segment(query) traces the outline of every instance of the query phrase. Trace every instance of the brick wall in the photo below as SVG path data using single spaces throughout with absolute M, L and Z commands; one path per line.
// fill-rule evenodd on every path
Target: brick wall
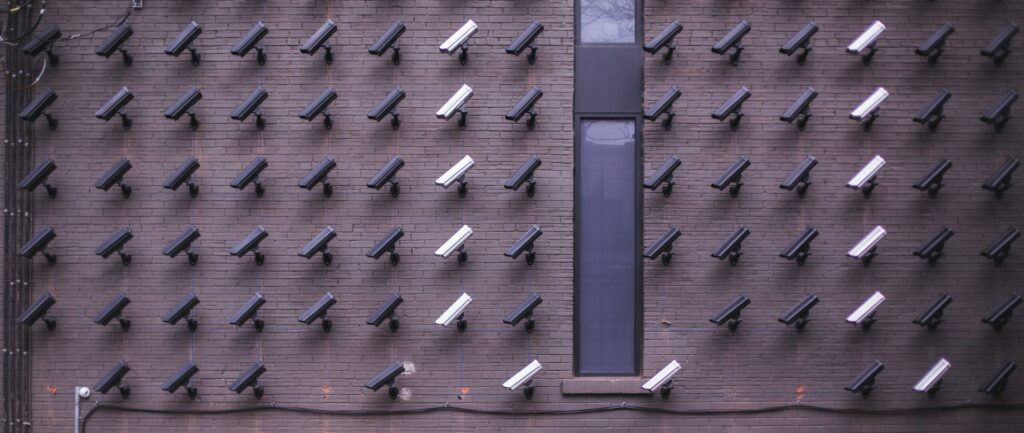
M 977 119 L 1007 88 L 1021 89 L 1024 60 L 1015 54 L 999 69 L 977 53 L 1008 19 L 1020 20 L 1023 9 L 1016 2 L 716 2 L 648 1 L 644 13 L 647 36 L 675 18 L 684 24 L 673 65 L 649 55 L 645 68 L 648 102 L 676 84 L 683 92 L 672 131 L 645 125 L 646 174 L 673 153 L 683 160 L 671 198 L 645 193 L 645 239 L 651 243 L 672 223 L 683 231 L 672 266 L 645 263 L 644 373 L 647 377 L 673 358 L 685 365 L 672 398 L 561 395 L 561 380 L 572 378 L 572 6 L 571 2 L 380 2 L 149 2 L 129 19 L 136 31 L 128 45 L 136 63 L 130 68 L 92 54 L 106 32 L 59 43 L 60 67 L 48 71 L 41 84 L 57 90 L 58 131 L 36 125 L 36 154 L 53 156 L 61 167 L 50 180 L 62 189 L 56 200 L 36 199 L 36 224 L 56 227 L 58 266 L 35 263 L 35 293 L 54 292 L 57 332 L 34 329 L 33 429 L 38 432 L 66 430 L 71 423 L 73 386 L 90 386 L 120 358 L 130 362 L 131 399 L 123 404 L 115 392 L 85 403 L 203 410 L 248 407 L 255 400 L 225 388 L 258 358 L 267 364 L 265 403 L 328 409 L 401 409 L 445 404 L 482 408 L 567 409 L 630 403 L 673 409 L 739 409 L 795 403 L 853 409 L 924 408 L 987 399 L 975 389 L 1006 360 L 1024 361 L 1017 323 L 996 334 L 979 318 L 1018 289 L 1023 278 L 1016 255 L 998 269 L 977 253 L 1023 215 L 1019 189 L 998 200 L 979 186 L 1009 156 L 1021 156 L 1018 121 L 999 134 Z M 102 412 L 90 421 L 90 430 L 186 429 L 190 431 L 365 430 L 541 430 L 595 427 L 650 431 L 688 426 L 702 430 L 773 431 L 788 426 L 840 426 L 844 431 L 921 429 L 1013 431 L 1020 413 L 967 411 L 923 415 L 852 416 L 801 411 L 693 418 L 620 412 L 581 416 L 509 417 L 458 414 L 357 418 L 288 413 L 172 417 Z M 124 1 L 50 3 L 45 21 L 59 24 L 65 35 L 85 33 L 123 14 Z M 200 67 L 162 53 L 164 46 L 190 19 L 202 24 Z M 259 19 L 269 26 L 267 66 L 230 55 L 227 50 Z M 266 131 L 229 119 L 228 113 L 259 84 L 269 89 Z M 402 377 L 400 402 L 361 387 L 375 373 L 396 360 L 411 362 L 417 371 Z M 710 46 L 742 18 L 754 25 L 738 68 L 710 52 Z M 91 114 L 123 84 L 134 92 L 131 132 Z M 163 118 L 162 111 L 192 85 L 202 88 L 199 131 Z M 875 18 L 888 26 L 871 67 L 844 52 L 846 44 Z M 533 18 L 545 22 L 536 66 L 504 53 L 504 48 Z M 364 51 L 395 18 L 406 23 L 400 67 Z M 467 131 L 432 115 L 463 82 L 474 87 Z M 164 178 L 190 154 L 200 158 L 198 198 L 160 188 Z M 132 159 L 130 200 L 92 187 L 94 181 L 122 155 Z M 407 91 L 399 132 L 364 115 L 396 84 Z M 805 67 L 776 50 L 810 18 L 822 26 Z M 130 332 L 92 324 L 93 316 L 121 290 L 132 296 Z M 328 18 L 338 23 L 332 66 L 296 48 Z M 505 179 L 532 153 L 543 159 L 535 198 L 501 188 Z M 542 88 L 537 131 L 503 120 L 503 114 L 534 84 Z M 160 391 L 159 385 L 190 357 L 199 365 L 197 401 Z M 479 24 L 466 67 L 435 48 L 468 18 Z M 198 333 L 160 322 L 161 315 L 190 290 L 200 296 Z M 910 119 L 942 86 L 954 93 L 939 132 L 932 134 Z M 710 118 L 710 112 L 744 84 L 752 91 L 739 132 Z M 878 85 L 893 93 L 868 134 L 846 115 Z M 331 132 L 296 116 L 327 85 L 338 91 Z M 332 198 L 294 186 L 324 155 L 337 158 Z M 127 225 L 136 233 L 126 250 L 135 257 L 128 268 L 91 252 L 113 231 Z M 877 223 L 890 230 L 871 268 L 844 256 L 846 250 Z M 807 85 L 820 91 L 806 132 L 776 119 Z M 935 69 L 912 50 L 945 20 L 958 28 Z M 396 153 L 405 159 L 398 199 L 362 185 Z M 258 223 L 269 230 L 264 267 L 226 253 Z M 257 290 L 266 296 L 264 333 L 226 324 L 230 316 Z M 263 199 L 227 184 L 256 154 L 268 158 Z M 466 199 L 431 182 L 466 153 L 475 158 Z M 474 297 L 466 334 L 432 325 L 435 318 L 464 290 Z M 327 335 L 294 319 L 328 290 L 341 301 L 329 313 L 335 328 Z M 843 185 L 876 152 L 888 160 L 870 200 Z M 740 293 L 753 300 L 736 335 L 707 323 L 706 319 Z M 159 253 L 189 223 L 200 227 L 198 266 Z M 939 266 L 931 268 L 910 254 L 943 224 L 956 231 Z M 741 154 L 753 160 L 738 199 L 707 186 Z M 935 401 L 911 392 L 910 386 L 941 356 L 954 365 Z M 466 267 L 431 253 L 464 222 L 474 228 Z M 534 357 L 544 364 L 532 402 L 499 385 Z M 532 335 L 500 322 L 532 290 L 544 296 Z M 875 289 L 888 296 L 869 335 L 842 320 Z M 807 153 L 820 159 L 805 199 L 776 187 Z M 362 322 L 394 290 L 404 296 L 397 335 Z M 822 298 L 803 334 L 782 326 L 776 318 L 810 291 Z M 876 357 L 886 363 L 877 391 L 866 401 L 841 388 Z M 326 224 L 337 230 L 331 267 L 295 255 Z M 776 256 L 808 224 L 822 231 L 804 268 Z M 363 256 L 394 224 L 405 228 L 398 267 Z M 739 266 L 731 267 L 708 256 L 737 226 L 751 228 Z M 909 187 L 943 156 L 955 164 L 937 200 Z M 532 223 L 543 229 L 533 267 L 501 255 Z M 909 322 L 943 292 L 955 298 L 939 331 L 930 333 Z M 1019 404 L 1024 394 L 1012 381 L 1002 400 Z

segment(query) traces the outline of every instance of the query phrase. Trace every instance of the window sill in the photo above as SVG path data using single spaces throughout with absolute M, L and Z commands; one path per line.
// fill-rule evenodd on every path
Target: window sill
M 565 379 L 562 382 L 562 395 L 650 395 L 650 393 L 642 389 L 643 379 L 638 377 L 577 377 L 579 378 Z

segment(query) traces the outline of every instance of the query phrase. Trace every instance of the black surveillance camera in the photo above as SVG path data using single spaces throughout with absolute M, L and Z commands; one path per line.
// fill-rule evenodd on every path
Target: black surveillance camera
M 298 184 L 299 187 L 312 191 L 318 184 L 323 184 L 323 195 L 328 198 L 332 195 L 333 188 L 327 178 L 329 172 L 338 165 L 333 158 L 326 157 L 309 172 Z
M 664 114 L 666 117 L 662 122 L 663 128 L 670 131 L 675 114 L 672 109 L 675 101 L 681 96 L 681 92 L 676 86 L 672 86 L 668 91 L 662 95 L 656 103 L 645 111 L 643 115 L 644 119 L 654 121 Z
M 132 168 L 131 161 L 126 158 L 122 157 L 106 172 L 100 177 L 94 185 L 96 188 L 107 192 L 114 184 L 119 185 L 121 191 L 122 197 L 129 198 L 131 194 L 132 188 L 124 180 L 124 176 Z
M 328 292 L 302 314 L 298 318 L 298 322 L 309 325 L 318 319 L 321 319 L 321 326 L 324 332 L 329 332 L 332 327 L 332 322 L 327 316 L 327 312 L 330 307 L 334 305 L 337 301 L 332 293 Z
M 721 39 L 712 47 L 711 51 L 722 56 L 731 48 L 735 48 L 735 52 L 729 58 L 730 63 L 734 66 L 738 65 L 740 55 L 744 48 L 742 44 L 742 39 L 751 29 L 750 24 L 744 20 L 739 23 L 725 36 Z
M 317 116 L 322 114 L 323 118 L 323 125 L 326 130 L 331 130 L 333 125 L 330 114 L 327 107 L 337 98 L 337 92 L 329 88 L 324 90 L 299 113 L 299 117 L 304 120 L 310 121 L 314 120 Z
M 256 123 L 258 130 L 262 131 L 265 127 L 265 121 L 259 108 L 262 103 L 268 98 L 268 92 L 262 87 L 257 87 L 244 101 L 233 110 L 230 116 L 232 119 L 244 122 L 250 115 L 255 114 L 256 118 Z
M 255 186 L 257 197 L 262 197 L 265 190 L 259 177 L 260 173 L 268 166 L 267 160 L 261 156 L 257 156 L 245 169 L 234 178 L 230 184 L 232 188 L 243 190 L 252 182 Z
M 875 360 L 872 364 L 865 369 L 845 387 L 846 390 L 855 393 L 860 393 L 866 399 L 875 388 L 876 376 L 884 370 L 884 366 L 879 360 Z
M 819 232 L 815 227 L 808 226 L 800 236 L 784 250 L 780 253 L 780 257 L 791 261 L 796 260 L 797 264 L 801 266 L 805 263 L 810 253 L 811 242 L 818 236 Z
M 51 293 L 44 293 L 25 310 L 16 318 L 17 322 L 25 326 L 31 326 L 41 318 L 50 332 L 56 328 L 57 320 L 46 317 L 47 313 L 52 306 L 57 302 Z
M 512 245 L 506 251 L 504 255 L 513 259 L 517 258 L 524 252 L 526 252 L 526 264 L 531 265 L 535 262 L 536 256 L 534 249 L 534 243 L 544 232 L 536 225 L 531 225 L 529 229 Z
M 1012 180 L 1012 176 L 1015 171 L 1020 165 L 1020 161 L 1010 156 L 997 171 L 990 176 L 982 186 L 983 189 L 993 192 L 997 198 L 1002 198 L 1006 190 L 1010 188 Z
M 643 257 L 653 260 L 659 257 L 664 265 L 670 264 L 673 256 L 672 250 L 673 244 L 681 235 L 681 231 L 676 227 L 672 226 L 653 244 L 644 251 Z
M 391 399 L 396 399 L 398 394 L 399 390 L 395 383 L 396 378 L 406 370 L 401 362 L 396 362 L 379 373 L 364 385 L 367 388 L 373 391 L 378 391 L 381 387 L 388 386 L 388 394 Z
M 375 244 L 373 248 L 366 253 L 366 256 L 374 259 L 378 259 L 382 256 L 384 252 L 390 252 L 390 258 L 389 260 L 392 265 L 398 265 L 400 255 L 395 250 L 397 241 L 404 236 L 404 230 L 399 226 L 395 226 L 386 236 Z
M 930 332 L 934 332 L 943 320 L 944 309 L 953 301 L 952 297 L 947 294 L 943 294 L 926 310 L 914 319 L 912 323 L 925 327 L 927 327 Z
M 954 235 L 954 231 L 946 227 L 942 227 L 937 233 L 913 253 L 915 256 L 928 261 L 929 265 L 933 266 L 937 263 L 939 259 L 945 255 L 944 250 L 945 243 Z
M 311 259 L 317 252 L 322 253 L 322 260 L 325 265 L 331 265 L 333 255 L 327 251 L 328 243 L 338 235 L 332 227 L 327 226 L 304 246 L 298 253 L 298 255 L 307 259 Z
M 526 192 L 528 197 L 533 197 L 536 190 L 536 183 L 534 179 L 534 172 L 543 162 L 535 155 L 531 155 L 506 182 L 504 188 L 516 191 L 525 183 L 527 186 Z
M 751 303 L 750 299 L 744 296 L 739 296 L 731 302 L 717 314 L 709 320 L 719 326 L 727 323 L 730 332 L 735 332 L 742 321 L 741 316 L 742 310 Z
M 23 43 L 21 49 L 23 53 L 33 57 L 45 51 L 50 64 L 55 67 L 59 64 L 59 56 L 53 52 L 53 46 L 62 36 L 62 34 L 56 25 L 49 25 L 40 32 L 31 35 L 25 43 Z
M 190 399 L 195 399 L 198 393 L 197 387 L 189 386 L 190 379 L 200 370 L 192 361 L 188 361 L 180 368 L 161 385 L 161 389 L 172 394 L 180 388 L 184 386 L 186 390 L 187 394 Z
M 797 57 L 797 61 L 798 65 L 804 65 L 811 50 L 810 43 L 811 38 L 820 29 L 814 21 L 810 21 L 797 33 L 790 38 L 778 51 L 790 57 L 793 54 L 799 49 L 803 50 Z
M 27 242 L 18 250 L 18 255 L 26 258 L 31 259 L 41 251 L 49 264 L 54 265 L 58 259 L 56 255 L 46 251 L 47 246 L 56 236 L 55 230 L 51 227 L 46 226 L 39 231 Z
M 521 321 L 525 319 L 526 323 L 524 327 L 527 333 L 532 333 L 535 328 L 535 321 L 533 317 L 533 312 L 536 307 L 542 303 L 542 298 L 535 293 L 531 293 L 519 306 L 503 319 L 503 322 L 514 327 Z
M 935 66 L 939 58 L 945 51 L 946 40 L 955 30 L 954 26 L 947 22 L 938 29 L 923 43 L 914 52 L 921 56 L 926 57 L 930 65 Z
M 799 130 L 804 130 L 811 116 L 810 109 L 810 105 L 819 93 L 813 87 L 808 87 L 804 91 L 784 112 L 780 117 L 780 120 L 792 124 L 795 120 Z
M 532 65 L 536 60 L 537 47 L 534 42 L 537 37 L 543 32 L 544 26 L 538 21 L 534 21 L 522 32 L 516 38 L 506 49 L 506 53 L 518 56 L 529 47 L 530 51 L 527 56 L 528 63 Z
M 681 164 L 681 160 L 674 155 L 668 157 L 665 161 L 654 174 L 644 180 L 643 186 L 648 189 L 655 190 L 663 184 L 665 185 L 662 192 L 665 197 L 670 196 L 675 184 L 673 180 L 674 172 Z
M 1013 36 L 1019 32 L 1019 27 L 1013 23 L 1009 23 L 981 50 L 981 54 L 992 59 L 997 67 L 1002 66 L 1006 58 L 1011 52 L 1010 44 Z
M 265 48 L 261 41 L 269 32 L 266 26 L 261 22 L 257 22 L 242 39 L 239 40 L 230 50 L 231 54 L 241 57 L 246 56 L 254 47 L 257 51 L 257 61 L 258 65 L 264 65 L 266 62 L 266 57 Z
M 643 50 L 654 55 L 663 48 L 667 48 L 667 52 L 663 56 L 663 62 L 667 65 L 671 63 L 676 46 L 673 39 L 683 30 L 683 26 L 677 21 L 673 21 L 666 26 L 663 30 L 650 41 L 644 45 Z
M 813 293 L 808 295 L 801 301 L 795 305 L 782 316 L 778 320 L 788 326 L 795 324 L 797 330 L 801 332 L 809 321 L 809 313 L 812 307 L 816 305 L 819 301 L 818 297 Z
M 1013 293 L 1011 297 L 982 319 L 981 321 L 990 325 L 996 332 L 1000 332 L 1003 327 L 1004 327 L 1011 317 L 1015 308 L 1022 303 L 1022 298 L 1019 294 Z
M 196 226 L 190 224 L 181 235 L 169 243 L 162 251 L 164 255 L 174 258 L 182 252 L 186 252 L 190 264 L 195 265 L 198 261 L 198 254 L 194 252 L 192 245 L 196 239 L 200 238 L 200 232 Z
M 389 328 L 393 334 L 399 329 L 400 324 L 395 312 L 398 306 L 403 302 L 403 298 L 397 293 L 393 293 L 386 301 L 380 305 L 376 311 L 366 320 L 366 324 L 378 327 L 382 324 L 384 320 L 389 320 Z
M 258 311 L 266 302 L 265 298 L 261 293 L 256 293 L 230 318 L 229 323 L 238 327 L 243 326 L 247 320 L 252 319 L 257 332 L 262 332 L 265 322 L 257 317 Z
M 123 318 L 123 310 L 131 301 L 126 293 L 121 293 L 102 310 L 98 314 L 94 319 L 95 323 L 105 326 L 116 317 L 123 331 L 128 331 L 131 326 L 131 321 L 127 319 Z
M 105 394 L 112 388 L 117 387 L 123 399 L 127 399 L 130 394 L 130 388 L 122 383 L 125 375 L 131 370 L 127 363 L 123 360 L 118 362 L 94 385 L 93 390 Z
M 793 170 L 780 186 L 780 188 L 789 191 L 796 189 L 799 197 L 804 197 L 809 187 L 812 183 L 810 180 L 810 172 L 819 163 L 813 156 L 808 155 L 794 171 Z
M 133 62 L 133 58 L 123 46 L 128 39 L 133 35 L 133 30 L 130 24 L 124 24 L 116 27 L 102 44 L 96 48 L 96 54 L 105 58 L 109 58 L 115 51 L 121 51 L 123 63 L 127 68 L 131 66 Z
M 376 107 L 367 114 L 368 118 L 379 122 L 388 115 L 392 115 L 391 124 L 393 130 L 397 130 L 400 125 L 399 115 L 397 109 L 398 104 L 406 98 L 406 93 L 400 88 L 396 86 Z
M 118 115 L 122 118 L 122 125 L 124 130 L 130 130 L 133 122 L 127 114 L 126 105 L 134 99 L 134 94 L 126 87 L 122 87 L 116 94 L 103 104 L 95 114 L 96 117 L 108 122 L 113 116 Z
M 942 158 L 936 166 L 932 168 L 929 172 L 912 186 L 912 187 L 921 191 L 927 191 L 930 198 L 934 198 L 937 197 L 938 191 L 945 185 L 943 181 L 944 174 L 952 167 L 952 163 L 949 160 Z
M 193 87 L 187 91 L 171 106 L 165 110 L 164 115 L 167 118 L 176 121 L 181 118 L 184 114 L 188 113 L 190 120 L 190 126 L 193 131 L 198 130 L 200 123 L 193 108 L 196 103 L 204 97 L 197 87 Z
M 300 52 L 304 54 L 313 55 L 322 47 L 325 51 L 325 61 L 329 66 L 333 61 L 333 56 L 331 52 L 331 45 L 326 41 L 337 31 L 337 27 L 334 22 L 330 20 L 326 20 L 326 22 L 305 42 L 300 47 Z
M 729 122 L 730 128 L 734 131 L 738 129 L 741 120 L 744 115 L 741 111 L 742 104 L 752 95 L 748 88 L 744 86 L 739 90 L 722 105 L 712 113 L 712 118 L 722 121 L 731 116 L 735 116 Z
M 190 52 L 190 59 L 193 66 L 198 66 L 200 63 L 200 56 L 194 45 L 194 42 L 202 32 L 202 29 L 194 20 L 186 25 L 176 37 L 168 43 L 164 50 L 165 54 L 177 57 L 187 48 Z
M 750 163 L 749 159 L 742 155 L 733 165 L 714 182 L 711 186 L 719 190 L 723 190 L 729 186 L 729 196 L 736 197 L 743 185 L 742 178 L 742 173 L 749 167 Z
M 1007 362 L 1001 369 L 984 384 L 979 389 L 979 391 L 997 397 L 1004 391 L 1005 391 L 1009 376 L 1017 369 L 1017 365 L 1013 362 Z
M 392 57 L 392 62 L 396 65 L 400 64 L 400 48 L 397 42 L 398 38 L 405 32 L 406 26 L 399 21 L 395 21 L 377 41 L 373 45 L 369 47 L 368 52 L 373 55 L 380 57 L 390 48 L 393 52 Z
M 1002 236 L 991 243 L 986 249 L 981 252 L 981 255 L 993 261 L 996 266 L 1000 266 L 1010 254 L 1010 249 L 1013 242 L 1021 236 L 1021 231 L 1011 226 Z
M 198 297 L 194 292 L 190 292 L 164 315 L 161 320 L 171 325 L 176 325 L 181 319 L 185 318 L 190 332 L 195 332 L 198 326 L 198 320 L 194 318 L 186 318 L 196 305 L 197 306 L 200 302 Z
M 257 226 L 241 241 L 232 248 L 229 252 L 229 254 L 239 257 L 243 256 L 250 251 L 252 251 L 257 265 L 262 265 L 264 261 L 264 256 L 260 250 L 260 242 L 269 236 L 268 232 L 261 226 Z
M 199 192 L 199 187 L 193 176 L 200 166 L 196 157 L 189 157 L 163 182 L 163 188 L 175 191 L 183 184 L 187 184 L 189 193 L 192 198 L 197 197 Z
M 534 130 L 536 125 L 536 112 L 534 109 L 535 104 L 544 94 L 538 87 L 534 86 L 519 100 L 505 116 L 506 120 L 517 122 L 525 115 L 529 115 L 527 125 L 529 130 Z
M 30 192 L 34 191 L 41 183 L 45 187 L 47 194 L 51 199 L 57 197 L 58 189 L 48 183 L 48 177 L 56 170 L 57 166 L 52 159 L 46 158 L 41 162 L 23 179 L 19 183 L 19 188 Z
M 231 391 L 241 394 L 247 388 L 251 386 L 253 388 L 254 394 L 257 400 L 261 399 L 264 394 L 264 388 L 258 385 L 258 378 L 267 371 L 267 370 L 262 362 L 257 362 L 245 371 L 241 373 L 239 377 L 227 388 Z
M 751 232 L 746 226 L 740 226 L 712 255 L 712 257 L 722 260 L 728 258 L 732 266 L 736 265 L 740 257 L 743 253 L 741 251 L 742 243 Z
M 33 98 L 28 105 L 23 108 L 19 114 L 19 118 L 28 122 L 34 122 L 40 116 L 44 116 L 47 120 L 49 130 L 55 130 L 58 125 L 58 121 L 47 109 L 59 98 L 53 89 L 47 88 L 42 91 Z
M 935 132 L 939 124 L 945 117 L 943 113 L 944 109 L 944 105 L 951 97 L 951 93 L 947 90 L 943 88 L 938 93 L 930 102 L 917 113 L 913 119 L 914 122 L 927 125 L 930 131 Z
M 127 242 L 134 238 L 130 228 L 125 227 L 117 230 L 99 246 L 95 249 L 95 253 L 105 259 L 114 253 L 118 253 L 122 260 L 122 263 L 126 266 L 130 264 L 132 256 L 122 251 Z
M 393 197 L 397 197 L 400 192 L 399 182 L 396 177 L 398 172 L 405 164 L 403 159 L 399 156 L 394 156 L 391 160 L 374 175 L 367 183 L 367 187 L 379 190 L 386 184 L 390 184 L 390 192 Z
M 1018 93 L 1013 90 L 1008 90 L 991 108 L 984 113 L 980 120 L 993 126 L 997 132 L 1001 132 L 1010 119 L 1010 109 L 1019 97 Z

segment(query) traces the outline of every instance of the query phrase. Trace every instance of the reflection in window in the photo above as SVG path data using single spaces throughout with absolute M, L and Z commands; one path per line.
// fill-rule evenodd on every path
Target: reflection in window
M 636 19 L 635 14 L 636 0 L 580 0 L 580 39 L 582 43 L 635 43 L 635 27 Z

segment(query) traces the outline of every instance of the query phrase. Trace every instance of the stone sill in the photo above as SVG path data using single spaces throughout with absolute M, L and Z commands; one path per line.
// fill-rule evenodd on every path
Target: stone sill
M 564 379 L 562 382 L 562 395 L 648 395 L 652 394 L 641 388 L 644 380 L 638 377 L 578 377 L 580 378 Z

